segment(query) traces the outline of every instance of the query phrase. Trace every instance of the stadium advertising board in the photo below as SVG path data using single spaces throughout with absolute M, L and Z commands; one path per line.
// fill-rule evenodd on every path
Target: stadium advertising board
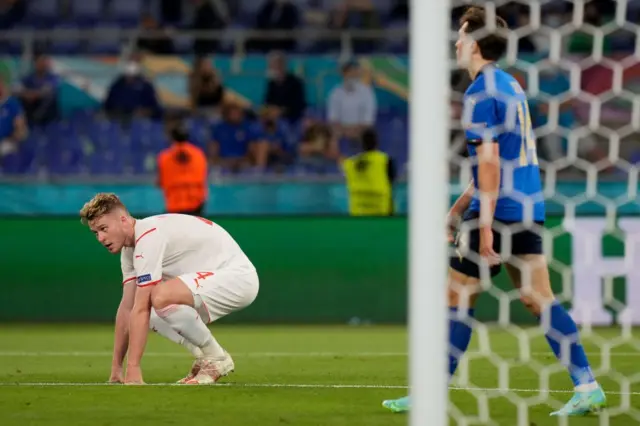
M 635 325 L 640 324 L 640 218 L 620 218 L 617 223 L 617 228 L 613 233 L 624 245 L 624 254 L 611 255 L 611 247 L 603 243 L 608 227 L 607 220 L 603 218 L 578 218 L 571 221 L 565 221 L 564 226 L 572 235 L 572 261 L 573 281 L 572 314 L 577 322 L 598 325 L 610 325 L 616 316 L 619 323 L 628 321 Z M 614 278 L 624 278 L 625 285 L 616 292 L 616 283 Z M 620 296 L 624 289 L 624 302 L 616 296 Z
M 260 293 L 254 305 L 231 318 L 237 322 L 312 323 L 344 323 L 348 322 L 401 323 L 406 321 L 407 279 L 407 218 L 281 217 L 212 218 L 232 234 L 257 267 L 261 282 Z M 2 246 L 3 295 L 0 299 L 0 320 L 41 321 L 112 321 L 121 294 L 119 257 L 108 254 L 94 239 L 93 235 L 74 217 L 5 217 L 0 222 Z M 637 242 L 640 235 L 640 217 L 619 218 L 615 232 L 607 232 L 604 217 L 579 217 L 569 223 L 559 216 L 546 220 L 552 240 L 551 280 L 555 293 L 566 295 L 578 322 L 605 325 L 624 319 L 640 325 L 640 313 L 635 307 L 640 305 L 640 253 Z M 506 314 L 513 323 L 531 323 L 535 320 L 515 297 L 506 310 L 500 306 L 494 294 L 481 295 L 476 312 L 480 321 L 496 321 Z M 498 290 L 513 291 L 504 272 L 494 282 Z M 45 248 L 34 267 L 34 249 Z M 443 285 L 429 282 L 424 285 Z

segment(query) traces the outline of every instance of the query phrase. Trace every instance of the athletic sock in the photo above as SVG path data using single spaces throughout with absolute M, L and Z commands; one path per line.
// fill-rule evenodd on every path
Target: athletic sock
M 543 325 L 548 343 L 556 356 L 568 370 L 575 387 L 575 390 L 579 392 L 586 392 L 597 389 L 599 386 L 595 379 L 585 352 L 583 347 L 580 343 L 578 329 L 576 323 L 563 306 L 555 300 L 545 311 L 543 315 L 547 316 L 543 322 Z M 566 351 L 569 350 L 568 357 Z
M 170 340 L 185 347 L 194 357 L 199 358 L 203 356 L 202 350 L 179 334 L 171 327 L 169 323 L 162 318 L 161 319 L 153 308 L 150 315 L 150 329 Z
M 460 317 L 462 311 L 459 311 L 457 307 L 449 307 L 449 347 L 448 351 L 449 359 L 449 374 L 450 378 L 453 376 L 456 370 L 460 359 L 467 349 L 472 335 L 472 327 L 469 325 L 474 313 L 473 309 L 467 310 L 466 315 Z
M 185 338 L 200 349 L 205 357 L 222 357 L 225 353 L 223 349 L 212 335 L 210 331 L 201 319 L 195 309 L 187 305 L 176 305 L 174 304 L 157 311 L 158 316 L 166 321 L 177 333 Z

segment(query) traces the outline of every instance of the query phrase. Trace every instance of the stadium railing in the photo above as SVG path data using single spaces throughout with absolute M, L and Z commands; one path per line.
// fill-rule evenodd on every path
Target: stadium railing
M 394 27 L 393 28 L 369 30 L 361 29 L 337 30 L 319 28 L 307 29 L 297 29 L 289 31 L 273 30 L 268 31 L 247 29 L 231 28 L 220 31 L 206 31 L 179 29 L 168 32 L 174 40 L 182 45 L 188 44 L 196 39 L 217 40 L 233 55 L 243 55 L 247 53 L 246 42 L 252 39 L 257 39 L 273 41 L 294 39 L 302 46 L 296 51 L 303 52 L 305 47 L 319 41 L 330 41 L 339 43 L 339 56 L 346 59 L 357 53 L 353 42 L 362 41 L 376 41 L 381 43 L 378 49 L 394 49 L 407 52 L 408 28 Z M 0 42 L 10 43 L 22 54 L 29 56 L 36 50 L 47 50 L 47 46 L 57 42 L 101 42 L 115 40 L 121 53 L 125 55 L 134 50 L 137 39 L 143 32 L 137 29 L 122 29 L 114 27 L 112 28 L 78 29 L 68 29 L 64 28 L 43 30 L 31 29 L 27 30 L 19 29 L 3 32 L 0 36 Z M 167 31 L 145 31 L 144 35 L 149 38 L 166 37 Z M 79 49 L 79 53 L 89 53 L 90 49 L 85 50 Z

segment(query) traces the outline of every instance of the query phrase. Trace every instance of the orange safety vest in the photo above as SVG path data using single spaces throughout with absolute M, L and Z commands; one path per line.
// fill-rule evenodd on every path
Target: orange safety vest
M 208 194 L 207 175 L 207 160 L 203 150 L 187 141 L 179 144 L 175 144 L 161 152 L 158 156 L 157 161 L 159 176 L 159 185 L 163 192 L 165 199 L 166 209 L 168 213 L 188 211 L 196 209 L 205 203 Z M 181 149 L 189 156 L 189 162 L 182 164 L 177 161 L 176 156 Z

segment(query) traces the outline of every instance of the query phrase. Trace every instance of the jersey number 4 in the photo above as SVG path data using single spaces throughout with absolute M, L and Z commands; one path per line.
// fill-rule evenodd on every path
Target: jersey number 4
M 215 274 L 212 272 L 198 272 L 196 278 L 194 279 L 196 287 L 196 288 L 200 288 L 199 281 L 200 280 L 204 279 L 210 276 L 212 276 Z
M 536 143 L 533 133 L 528 103 L 526 101 L 517 104 L 517 109 L 518 119 L 520 126 L 521 143 L 519 159 L 519 165 L 522 167 L 530 165 L 538 165 L 538 160 L 537 156 Z

